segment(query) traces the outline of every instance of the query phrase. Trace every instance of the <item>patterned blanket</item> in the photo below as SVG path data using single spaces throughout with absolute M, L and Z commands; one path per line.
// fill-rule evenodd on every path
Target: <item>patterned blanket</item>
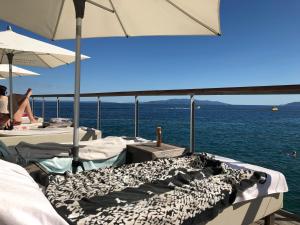
M 72 175 L 50 177 L 50 183 L 46 191 L 46 195 L 59 214 L 71 224 L 155 224 L 160 225 L 167 224 L 171 225 L 182 224 L 203 224 L 217 216 L 222 210 L 234 202 L 237 192 L 242 191 L 257 182 L 263 182 L 266 178 L 266 174 L 247 170 L 239 170 L 233 169 L 220 162 L 203 154 L 177 158 L 163 159 L 126 165 L 116 168 L 108 168 L 84 172 Z

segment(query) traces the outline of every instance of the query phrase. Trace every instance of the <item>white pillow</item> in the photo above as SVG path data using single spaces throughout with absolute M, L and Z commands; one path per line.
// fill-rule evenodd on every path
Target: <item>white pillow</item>
M 3 225 L 67 225 L 67 222 L 60 217 L 47 199 L 39 188 L 38 184 L 32 179 L 25 169 L 15 164 L 0 160 L 0 224 Z

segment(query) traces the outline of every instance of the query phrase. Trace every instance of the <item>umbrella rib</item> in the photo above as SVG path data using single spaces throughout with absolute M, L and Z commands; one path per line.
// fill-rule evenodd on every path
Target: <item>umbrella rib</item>
M 69 65 L 70 63 L 64 61 L 54 55 L 51 55 L 51 56 L 59 61 L 60 61 L 65 64 Z M 49 53 L 49 55 L 50 55 L 50 54 Z
M 166 0 L 166 1 L 181 12 L 190 18 L 194 21 L 201 25 L 216 35 L 220 36 L 221 34 L 214 29 L 210 27 L 196 18 L 190 14 L 188 13 L 177 5 L 170 0 Z
M 115 13 L 114 9 L 110 9 L 110 8 L 104 6 L 97 3 L 92 0 L 87 0 L 85 1 L 95 6 L 110 12 L 113 13 Z
M 39 54 L 35 54 L 44 64 L 48 66 L 48 68 L 52 68 L 48 63 L 39 56 Z
M 5 54 L 5 51 L 3 51 L 0 62 L 1 65 Z
M 20 54 L 18 53 L 22 54 L 21 53 L 26 55 L 27 54 L 34 54 L 39 57 L 39 59 L 51 68 L 53 67 L 49 66 L 50 65 L 46 63 L 40 56 L 44 55 L 48 55 L 51 56 L 59 61 L 60 61 L 65 64 L 68 64 L 69 66 L 70 63 L 64 61 L 52 54 L 46 53 L 40 53 L 38 54 L 34 52 L 16 52 L 16 54 Z
M 61 6 L 58 16 L 54 32 L 53 33 L 52 39 L 53 41 L 55 37 L 57 32 L 58 26 L 60 20 L 61 14 L 62 16 L 62 11 L 65 1 L 66 0 L 63 0 Z
M 128 33 L 127 33 L 123 23 L 122 22 L 114 6 L 112 2 L 112 0 L 109 0 L 110 3 L 114 11 L 119 23 L 120 23 L 122 29 L 126 37 L 129 37 Z
M 9 53 L 13 53 L 14 55 L 19 52 L 13 50 L 9 52 L 7 52 L 7 50 L 2 49 L 3 51 L 0 62 L 1 65 L 4 57 L 4 56 L 8 54 Z
M 15 55 L 20 54 L 24 54 L 26 52 L 22 51 L 14 51 L 13 54 Z

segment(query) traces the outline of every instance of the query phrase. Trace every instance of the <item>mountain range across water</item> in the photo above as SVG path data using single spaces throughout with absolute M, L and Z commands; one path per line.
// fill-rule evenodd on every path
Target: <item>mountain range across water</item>
M 190 99 L 168 99 L 166 100 L 161 100 L 144 102 L 142 103 L 146 104 L 190 104 Z M 233 104 L 231 104 L 218 101 L 202 100 L 195 100 L 196 105 L 200 105 L 198 106 L 204 105 L 221 106 L 229 106 Z M 294 102 L 290 103 L 277 105 L 278 106 L 299 107 L 300 107 L 300 102 Z
M 190 104 L 190 100 L 188 99 L 169 99 L 165 100 L 160 100 L 154 101 L 142 102 L 145 104 Z M 224 103 L 219 101 L 201 100 L 195 100 L 196 105 L 229 105 L 231 104 Z
M 169 105 L 167 104 L 174 105 L 189 105 L 190 103 L 190 99 L 183 99 L 177 98 L 179 99 L 169 99 L 163 100 L 145 101 L 141 101 L 142 104 L 146 104 L 165 105 Z M 237 104 L 233 104 L 225 103 L 220 101 L 202 100 L 195 100 L 195 104 L 198 106 L 233 106 Z M 291 102 L 291 103 L 275 105 L 269 105 L 270 106 L 285 107 L 300 107 L 300 102 Z M 125 102 L 121 103 L 115 102 L 111 102 L 103 101 L 103 103 L 114 104 L 128 104 L 133 102 Z M 93 101 L 82 101 L 85 102 L 95 102 Z M 69 102 L 69 100 L 65 100 L 65 102 Z M 38 103 L 41 100 L 37 100 Z M 266 106 L 269 106 L 268 105 L 266 103 Z

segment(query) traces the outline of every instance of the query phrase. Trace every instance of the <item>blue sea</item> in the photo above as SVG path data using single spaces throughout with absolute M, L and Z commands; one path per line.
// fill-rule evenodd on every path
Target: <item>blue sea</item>
M 229 106 L 201 106 L 201 108 L 196 110 L 196 147 L 197 151 L 204 151 L 243 161 L 279 171 L 285 175 L 289 186 L 289 191 L 285 196 L 284 208 L 300 215 L 300 107 L 279 107 L 279 112 L 271 112 L 271 106 Z M 157 126 L 162 126 L 163 142 L 186 147 L 189 145 L 189 105 L 184 105 L 140 104 L 140 124 L 139 133 L 141 137 L 148 139 L 155 139 L 155 130 Z M 134 136 L 134 104 L 124 103 L 102 103 L 101 112 L 101 129 L 103 132 L 103 136 Z M 83 126 L 96 127 L 96 102 L 81 102 L 80 124 Z M 66 117 L 71 118 L 73 109 L 72 102 L 62 102 L 60 109 L 60 117 Z M 56 103 L 50 101 L 46 103 L 46 119 L 52 117 L 56 117 Z M 35 107 L 35 115 L 41 115 L 41 102 L 36 102 Z M 288 152 L 297 151 L 299 157 L 293 158 L 288 156 Z

